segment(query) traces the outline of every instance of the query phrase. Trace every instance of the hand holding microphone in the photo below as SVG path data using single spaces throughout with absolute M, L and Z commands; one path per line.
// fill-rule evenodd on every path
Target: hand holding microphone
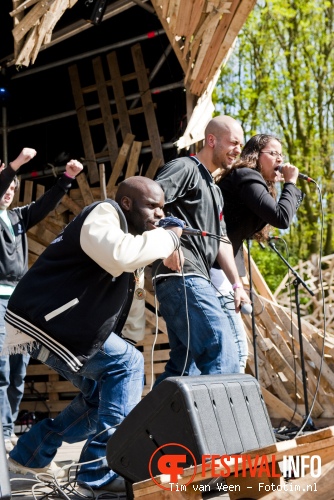
M 280 173 L 284 176 L 284 181 L 287 182 L 291 182 L 296 183 L 297 179 L 299 178 L 307 181 L 308 182 L 316 182 L 311 178 L 305 174 L 300 173 L 297 168 L 293 165 L 289 163 L 285 163 L 287 164 L 283 164 L 279 165 L 278 169 Z
M 198 229 L 196 229 L 190 228 L 186 226 L 184 221 L 176 217 L 170 216 L 168 216 L 164 218 L 159 220 L 159 221 L 156 225 L 159 227 L 167 228 L 176 227 L 180 227 L 182 230 L 182 234 L 194 235 L 205 236 L 207 235 L 207 233 Z

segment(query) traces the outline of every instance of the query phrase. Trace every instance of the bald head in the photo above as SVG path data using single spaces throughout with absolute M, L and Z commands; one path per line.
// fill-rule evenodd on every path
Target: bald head
M 119 184 L 115 198 L 115 201 L 120 204 L 122 197 L 126 196 L 132 199 L 134 198 L 138 198 L 138 196 L 150 196 L 154 193 L 158 192 L 163 193 L 163 192 L 159 184 L 154 181 L 153 180 L 143 176 L 133 176 L 126 179 Z
M 213 118 L 209 121 L 206 127 L 205 132 L 205 140 L 207 140 L 207 137 L 211 134 L 217 137 L 221 136 L 225 134 L 230 134 L 232 130 L 239 131 L 243 134 L 242 128 L 238 122 L 233 118 L 229 116 L 225 115 L 221 115 Z
M 128 222 L 129 232 L 136 235 L 155 228 L 155 223 L 159 221 L 164 215 L 163 211 L 164 201 L 164 194 L 162 189 L 158 183 L 144 176 L 133 176 L 121 182 L 118 187 L 115 200 L 120 206 Z
M 206 167 L 209 171 L 215 175 L 220 175 L 230 169 L 237 158 L 240 154 L 244 139 L 243 131 L 241 126 L 233 117 L 222 115 L 213 118 L 209 121 L 205 129 L 205 143 L 203 148 L 197 155 L 199 159 Z

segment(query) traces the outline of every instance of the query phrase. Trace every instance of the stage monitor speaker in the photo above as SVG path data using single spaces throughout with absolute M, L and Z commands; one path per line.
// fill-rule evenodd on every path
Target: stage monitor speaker
M 157 458 L 165 453 L 172 454 L 180 454 L 180 445 L 185 447 L 192 453 L 186 453 L 188 466 L 194 465 L 193 456 L 198 464 L 202 464 L 202 455 L 228 455 L 237 454 L 275 443 L 275 437 L 261 392 L 259 384 L 253 376 L 244 374 L 233 374 L 229 375 L 208 375 L 192 377 L 175 377 L 167 378 L 146 395 L 117 428 L 107 443 L 107 459 L 109 467 L 130 482 L 134 483 L 150 478 L 149 463 L 152 456 L 156 451 Z M 153 476 L 162 473 L 157 468 L 155 460 L 151 462 Z M 160 446 L 169 445 L 165 449 L 157 451 Z
M 3 435 L 3 431 L 1 423 L 1 413 L 0 416 L 0 465 L 1 463 L 0 470 L 0 499 L 6 500 L 11 498 L 11 492 L 9 474 L 7 463 L 6 451 L 5 447 L 5 443 Z

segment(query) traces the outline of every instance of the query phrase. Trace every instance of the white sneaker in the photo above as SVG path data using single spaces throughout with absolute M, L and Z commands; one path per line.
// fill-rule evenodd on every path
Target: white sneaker
M 5 441 L 5 449 L 7 453 L 11 452 L 14 448 L 13 444 L 10 438 L 5 438 L 4 443 Z
M 20 464 L 14 460 L 9 456 L 7 460 L 9 471 L 14 473 L 23 475 L 30 474 L 38 475 L 39 474 L 45 474 L 57 479 L 64 478 L 68 478 L 68 470 L 63 469 L 57 466 L 55 462 L 52 461 L 49 465 L 43 468 L 34 468 L 26 467 Z
M 10 440 L 15 447 L 19 438 L 14 432 L 12 435 L 11 433 Z

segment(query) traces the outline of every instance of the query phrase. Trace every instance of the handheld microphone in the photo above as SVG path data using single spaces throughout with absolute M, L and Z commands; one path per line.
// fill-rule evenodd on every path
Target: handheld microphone
M 298 178 L 305 180 L 308 182 L 315 182 L 314 180 L 307 175 L 305 174 L 303 174 L 299 172 L 298 174 Z M 279 165 L 278 169 L 281 174 L 282 172 L 282 168 L 284 165 L 280 164 L 282 165 Z
M 202 236 L 206 236 L 209 234 L 205 231 L 203 231 L 196 229 L 195 229 L 188 227 L 185 226 L 182 230 L 184 235 L 185 234 L 186 234 L 194 236 L 195 235 Z
M 241 305 L 240 312 L 244 314 L 251 314 L 252 312 L 252 306 L 251 304 L 246 302 L 242 302 Z

